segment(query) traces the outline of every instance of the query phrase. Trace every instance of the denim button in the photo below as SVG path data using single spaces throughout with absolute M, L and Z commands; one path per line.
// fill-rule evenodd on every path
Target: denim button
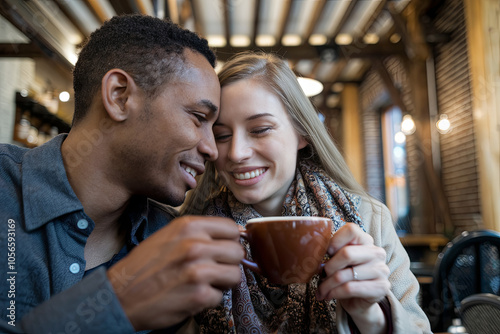
M 78 263 L 74 263 L 70 265 L 69 269 L 71 273 L 76 274 L 80 271 L 80 265 Z
M 78 228 L 81 229 L 86 229 L 88 226 L 88 221 L 85 219 L 80 219 L 77 223 Z

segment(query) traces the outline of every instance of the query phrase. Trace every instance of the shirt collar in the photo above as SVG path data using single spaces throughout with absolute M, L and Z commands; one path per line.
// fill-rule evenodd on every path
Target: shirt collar
M 147 197 L 137 196 L 131 198 L 126 210 L 120 219 L 127 220 L 124 224 L 131 223 L 129 241 L 134 246 L 149 236 L 149 233 L 145 233 L 144 229 L 147 229 L 148 223 L 148 213 L 149 209 L 148 207 L 149 203 Z
M 22 165 L 22 191 L 26 229 L 29 231 L 36 229 L 60 216 L 77 211 L 83 210 L 83 206 L 77 197 L 69 183 L 64 166 L 61 151 L 61 146 L 67 135 L 63 134 L 53 139 L 41 146 L 30 150 L 25 154 Z
M 61 216 L 75 212 L 85 210 L 73 190 L 68 180 L 61 153 L 61 146 L 68 134 L 62 134 L 41 146 L 30 150 L 25 154 L 22 167 L 22 189 L 26 229 L 29 231 L 34 230 Z M 141 196 L 136 196 L 131 198 L 126 210 L 121 218 L 124 224 L 130 224 L 130 233 L 129 240 L 132 244 L 136 245 L 162 226 L 163 222 L 157 222 L 148 223 L 148 213 L 150 209 L 150 200 Z

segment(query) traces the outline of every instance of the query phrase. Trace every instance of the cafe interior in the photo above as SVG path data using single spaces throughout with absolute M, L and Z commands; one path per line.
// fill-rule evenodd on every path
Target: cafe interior
M 0 142 L 29 147 L 39 146 L 56 135 L 70 130 L 73 111 L 72 68 L 77 60 L 79 47 L 91 33 L 114 15 L 140 13 L 170 20 L 205 37 L 217 55 L 218 67 L 239 51 L 254 50 L 275 53 L 287 60 L 345 158 L 353 174 L 370 195 L 386 204 L 390 210 L 397 233 L 411 260 L 411 269 L 420 284 L 419 301 L 436 333 L 487 333 L 478 317 L 487 314 L 489 326 L 500 331 L 500 1 L 492 0 L 52 0 L 0 0 Z

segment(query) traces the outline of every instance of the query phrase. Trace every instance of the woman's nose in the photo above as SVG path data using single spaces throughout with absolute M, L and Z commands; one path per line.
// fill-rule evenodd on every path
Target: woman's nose
M 247 140 L 246 136 L 241 135 L 237 135 L 233 134 L 228 154 L 229 159 L 234 162 L 239 163 L 247 159 L 251 156 L 252 152 L 251 141 Z

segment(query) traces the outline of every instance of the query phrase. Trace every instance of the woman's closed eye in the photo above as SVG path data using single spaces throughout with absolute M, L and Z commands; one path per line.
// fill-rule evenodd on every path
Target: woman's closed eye
M 218 133 L 214 134 L 214 139 L 219 142 L 223 142 L 228 141 L 231 136 L 231 134 L 216 134 Z
M 251 131 L 252 134 L 261 135 L 259 134 L 264 134 L 268 132 L 273 128 L 269 126 L 267 127 L 262 127 L 256 128 Z

